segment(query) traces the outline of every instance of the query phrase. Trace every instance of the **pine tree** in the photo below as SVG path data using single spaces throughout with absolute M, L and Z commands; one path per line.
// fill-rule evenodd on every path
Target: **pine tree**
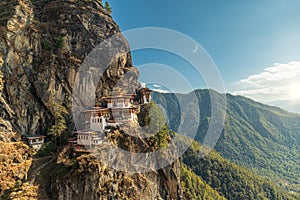
M 51 104 L 50 108 L 53 115 L 54 116 L 55 124 L 50 127 L 49 132 L 54 138 L 55 140 L 55 145 L 56 143 L 56 137 L 60 136 L 60 147 L 61 145 L 61 136 L 66 129 L 67 128 L 66 123 L 64 116 L 64 115 L 68 114 L 68 113 L 65 107 L 57 103 L 52 103 L 54 104 Z
M 110 15 L 112 13 L 112 9 L 107 1 L 106 0 L 104 8 Z

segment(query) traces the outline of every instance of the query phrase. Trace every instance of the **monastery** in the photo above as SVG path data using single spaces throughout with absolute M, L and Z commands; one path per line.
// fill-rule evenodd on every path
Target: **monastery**
M 47 136 L 39 135 L 33 135 L 26 134 L 22 135 L 22 139 L 27 145 L 32 147 L 37 150 L 41 149 L 41 148 L 44 143 L 44 138 Z
M 84 113 L 87 117 L 86 126 L 86 130 L 77 130 L 75 133 L 75 138 L 67 140 L 70 144 L 74 144 L 88 146 L 92 146 L 102 144 L 105 132 L 109 132 L 111 127 L 115 127 L 119 125 L 126 124 L 134 124 L 138 125 L 138 120 L 137 115 L 139 112 L 141 104 L 142 105 L 150 103 L 151 99 L 151 90 L 147 88 L 141 88 L 137 89 L 135 94 L 121 94 L 104 97 L 100 99 L 101 105 L 87 109 Z

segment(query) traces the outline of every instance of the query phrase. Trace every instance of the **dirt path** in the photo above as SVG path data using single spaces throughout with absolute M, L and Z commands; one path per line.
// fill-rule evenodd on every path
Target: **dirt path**
M 32 165 L 28 173 L 28 178 L 26 182 L 31 182 L 29 183 L 33 184 L 35 180 L 40 173 L 40 170 L 44 168 L 45 166 L 51 162 L 56 158 L 55 155 L 53 155 L 49 156 L 40 158 L 34 158 L 32 162 Z
M 16 189 L 10 194 L 8 194 L 12 197 L 7 199 L 17 199 L 36 200 L 40 199 L 45 200 L 52 200 L 51 196 L 50 198 L 49 198 L 45 187 L 40 179 L 39 175 L 42 169 L 46 167 L 49 163 L 53 162 L 56 158 L 56 157 L 55 153 L 53 155 L 45 157 L 39 158 L 33 158 L 32 161 L 28 174 L 27 181 L 23 182 L 22 186 L 17 189 Z

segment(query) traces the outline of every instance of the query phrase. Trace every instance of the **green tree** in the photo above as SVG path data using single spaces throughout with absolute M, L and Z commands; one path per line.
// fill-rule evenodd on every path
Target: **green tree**
M 160 131 L 166 125 L 166 121 L 165 116 L 161 108 L 153 102 L 150 103 L 142 107 L 138 117 L 139 117 L 139 121 L 140 125 L 141 126 L 148 130 L 149 133 L 154 134 Z
M 170 140 L 170 134 L 172 134 L 173 133 L 169 130 L 167 125 L 165 116 L 163 111 L 162 108 L 153 102 L 150 103 L 141 107 L 141 110 L 138 116 L 139 120 L 139 123 L 148 134 L 152 135 L 149 139 L 154 147 L 165 147 L 168 143 L 169 138 Z
M 110 15 L 112 13 L 112 9 L 107 1 L 106 0 L 104 7 L 104 8 Z
M 170 135 L 169 131 L 166 125 L 164 125 L 159 132 L 158 132 L 153 136 L 149 138 L 152 143 L 153 146 L 156 147 L 163 147 L 167 146 L 167 145 L 169 141 L 168 141 L 170 138 L 169 134 Z
M 65 118 L 64 116 L 67 114 L 68 114 L 68 112 L 65 107 L 57 103 L 53 103 L 52 105 L 51 103 L 50 109 L 53 116 L 54 116 L 55 124 L 50 127 L 49 132 L 54 138 L 56 145 L 56 139 L 59 135 L 60 139 L 60 147 L 61 145 L 61 136 L 66 129 L 67 128 Z

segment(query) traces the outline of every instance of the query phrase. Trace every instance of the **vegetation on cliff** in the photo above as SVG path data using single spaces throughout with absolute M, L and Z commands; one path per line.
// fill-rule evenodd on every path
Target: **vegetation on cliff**
M 60 139 L 60 146 L 62 146 L 62 137 L 63 133 L 67 130 L 67 127 L 65 117 L 68 113 L 67 109 L 63 106 L 57 103 L 52 103 L 50 107 L 54 118 L 55 123 L 49 129 L 49 134 L 53 137 L 55 145 L 56 143 L 56 138 L 59 137 Z M 67 137 L 67 136 L 68 135 L 64 136 Z
M 0 197 L 6 193 L 4 192 L 10 191 L 15 188 L 22 186 L 22 181 L 27 179 L 27 174 L 32 162 L 32 158 L 30 157 L 32 154 L 32 150 L 26 145 L 21 142 L 0 142 L 0 193 Z

